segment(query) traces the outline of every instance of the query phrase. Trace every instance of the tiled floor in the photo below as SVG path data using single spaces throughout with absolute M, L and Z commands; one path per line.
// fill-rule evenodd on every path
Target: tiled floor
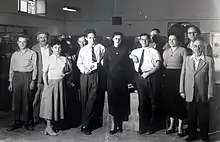
M 108 130 L 109 126 L 111 120 L 109 119 L 108 114 L 107 107 L 105 107 L 104 114 L 104 127 L 103 127 L 99 129 L 95 130 L 91 136 L 86 136 L 81 133 L 79 129 L 80 128 L 75 128 L 68 130 L 59 132 L 59 136 L 53 137 L 44 135 L 43 131 L 45 126 L 42 124 L 37 126 L 33 132 L 28 132 L 23 129 L 18 130 L 14 132 L 8 132 L 7 133 L 6 128 L 9 123 L 9 119 L 7 118 L 10 118 L 8 113 L 3 113 L 3 111 L 0 115 L 0 142 L 184 142 L 184 138 L 180 139 L 179 139 L 174 135 L 176 134 L 168 136 L 164 134 L 164 130 L 159 131 L 156 133 L 152 135 L 141 135 L 137 134 L 138 126 L 138 121 L 137 104 L 138 106 L 137 98 L 137 94 L 133 93 L 132 95 L 131 93 L 131 110 L 132 114 L 131 115 L 129 121 L 124 124 L 124 129 L 125 129 L 123 133 L 114 135 L 112 136 L 108 134 Z M 218 134 L 211 135 L 211 141 L 214 142 L 220 142 L 220 134 L 216 133 Z

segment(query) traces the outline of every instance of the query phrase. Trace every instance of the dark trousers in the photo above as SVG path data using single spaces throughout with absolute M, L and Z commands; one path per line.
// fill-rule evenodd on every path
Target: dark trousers
M 90 126 L 91 120 L 96 121 L 94 118 L 99 119 L 99 117 L 93 117 L 96 115 L 101 115 L 102 113 L 98 112 L 104 110 L 100 108 L 100 104 L 102 107 L 102 104 L 99 99 L 101 98 L 100 95 L 101 95 L 99 92 L 99 76 L 98 71 L 96 71 L 90 74 L 81 74 L 80 81 L 81 89 L 81 93 L 82 111 L 82 122 L 81 126 L 86 127 Z
M 39 83 L 38 86 L 37 91 L 36 91 L 33 103 L 33 115 L 34 119 L 39 120 L 40 119 L 39 115 L 40 109 L 41 99 L 44 86 L 44 84 L 43 83 Z
M 189 102 L 187 103 L 188 117 L 188 131 L 189 137 L 193 137 L 197 136 L 197 126 L 199 120 L 200 137 L 205 139 L 208 138 L 209 126 L 209 103 L 207 102 L 196 102 L 195 99 L 191 102 Z
M 139 115 L 139 130 L 153 129 L 155 128 L 157 123 L 158 123 L 158 103 L 157 88 L 157 84 L 156 80 L 157 78 L 156 74 L 154 74 L 150 76 L 145 79 L 141 76 L 138 74 L 137 73 L 136 80 L 136 84 L 138 92 L 139 105 L 138 109 Z
M 32 80 L 32 73 L 15 72 L 12 82 L 13 94 L 12 106 L 13 118 L 14 121 L 22 121 L 26 123 L 28 123 L 32 120 L 32 116 L 33 108 L 32 110 L 33 95 L 29 88 L 30 83 Z

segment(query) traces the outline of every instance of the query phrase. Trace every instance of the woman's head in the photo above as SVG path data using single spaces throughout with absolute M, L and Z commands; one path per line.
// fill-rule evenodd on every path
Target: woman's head
M 113 45 L 116 47 L 117 47 L 122 44 L 123 39 L 124 37 L 123 33 L 119 32 L 114 32 L 112 36 Z
M 57 39 L 53 39 L 52 41 L 51 39 L 50 46 L 52 50 L 54 55 L 60 55 L 62 49 L 61 46 L 61 41 Z
M 168 38 L 169 36 L 169 38 L 168 42 L 171 47 L 176 47 L 180 45 L 180 37 L 176 34 L 169 34 Z

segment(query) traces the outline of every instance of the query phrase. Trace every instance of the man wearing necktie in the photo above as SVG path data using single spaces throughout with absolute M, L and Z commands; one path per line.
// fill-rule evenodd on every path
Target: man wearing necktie
M 95 124 L 100 122 L 99 121 L 102 121 L 102 113 L 104 105 L 104 92 L 105 92 L 102 85 L 105 83 L 103 83 L 102 68 L 103 70 L 102 63 L 103 59 L 105 50 L 105 48 L 103 45 L 95 43 L 95 39 L 96 33 L 94 30 L 90 29 L 85 31 L 85 37 L 88 42 L 87 45 L 80 49 L 78 58 L 77 63 L 77 65 L 81 73 L 80 80 L 81 99 L 82 105 L 82 119 L 81 130 L 84 134 L 89 135 L 90 135 L 93 128 L 90 127 L 97 127 L 93 125 Z
M 199 122 L 200 136 L 201 140 L 206 142 L 209 141 L 208 133 L 209 131 L 209 101 L 213 96 L 215 82 L 214 71 L 214 63 L 213 58 L 208 56 L 204 54 L 204 42 L 200 39 L 198 39 L 193 42 L 192 49 L 193 53 L 191 56 L 187 56 L 184 61 L 182 67 L 180 79 L 180 95 L 185 99 L 187 103 L 188 115 L 188 136 L 185 141 L 192 141 L 197 140 L 197 126 L 199 120 Z
M 135 69 L 137 73 L 136 74 L 136 84 L 138 92 L 139 104 L 138 113 L 139 111 L 139 134 L 143 134 L 147 132 L 149 134 L 155 133 L 157 120 L 158 112 L 158 103 L 157 88 L 158 90 L 157 83 L 157 74 L 160 68 L 162 62 L 161 57 L 159 53 L 155 48 L 149 47 L 150 36 L 145 33 L 140 35 L 139 40 L 140 43 L 142 47 L 136 49 L 131 52 L 130 58 L 133 60 Z

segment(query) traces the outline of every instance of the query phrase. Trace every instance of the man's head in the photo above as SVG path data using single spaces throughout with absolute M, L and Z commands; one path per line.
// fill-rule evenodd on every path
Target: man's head
M 49 34 L 45 32 L 40 32 L 38 33 L 37 34 L 37 39 L 40 45 L 44 46 L 48 44 L 48 38 Z
M 24 35 L 19 35 L 17 40 L 17 44 L 20 49 L 25 49 L 27 47 L 28 41 L 28 37 Z
M 86 41 L 85 36 L 80 36 L 77 40 L 77 42 L 81 48 L 85 46 L 86 45 Z
M 154 39 L 152 38 L 156 35 L 160 36 L 160 30 L 157 28 L 155 28 L 150 31 L 150 37 L 152 41 Z
M 90 45 L 94 45 L 95 44 L 96 36 L 96 31 L 93 29 L 87 29 L 85 32 L 85 38 L 87 41 L 89 46 Z
M 194 54 L 197 56 L 203 55 L 202 54 L 204 51 L 204 43 L 202 39 L 196 39 L 193 43 L 192 47 L 193 53 Z
M 140 35 L 139 38 L 139 43 L 140 43 L 142 47 L 148 47 L 150 42 L 150 35 L 146 33 L 144 33 Z
M 188 37 L 190 40 L 191 41 L 195 41 L 201 33 L 200 29 L 197 27 L 193 25 L 191 26 L 189 26 L 187 32 Z

